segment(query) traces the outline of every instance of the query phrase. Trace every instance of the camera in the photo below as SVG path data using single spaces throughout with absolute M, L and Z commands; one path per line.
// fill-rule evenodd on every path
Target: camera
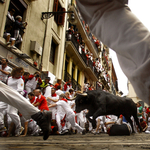
M 40 74 L 36 74 L 35 78 L 36 76 L 36 78 L 41 76 L 38 75 Z

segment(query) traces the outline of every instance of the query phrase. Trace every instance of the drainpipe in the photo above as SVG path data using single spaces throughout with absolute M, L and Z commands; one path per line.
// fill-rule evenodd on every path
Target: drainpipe
M 44 55 L 43 57 L 44 52 L 44 48 L 46 36 L 48 25 L 47 26 L 48 22 L 48 19 L 46 19 L 46 23 L 44 23 L 44 19 L 43 22 L 45 25 L 44 38 L 43 39 L 42 52 L 41 61 L 39 69 L 41 73 L 42 72 L 42 68 L 43 64 L 42 63 L 43 59 Z M 49 0 L 48 3 L 47 13 L 48 11 L 49 13 L 50 5 L 50 1 L 52 0 Z

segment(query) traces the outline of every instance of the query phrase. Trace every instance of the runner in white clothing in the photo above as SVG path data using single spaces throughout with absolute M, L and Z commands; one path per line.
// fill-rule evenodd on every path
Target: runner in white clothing
M 5 84 L 0 81 L 0 101 L 2 101 L 17 108 L 26 119 L 30 119 L 31 118 L 35 120 L 42 130 L 43 132 L 43 139 L 46 140 L 49 136 L 50 131 L 51 133 L 51 112 L 45 111 L 41 112 L 35 107 L 25 98 L 15 90 Z
M 12 67 L 11 69 L 8 65 L 7 67 L 8 61 L 6 58 L 3 58 L 1 61 L 2 65 L 0 65 L 0 81 L 2 81 L 4 83 L 8 82 L 7 81 L 8 75 L 11 73 L 12 69 Z M 4 124 L 4 112 L 3 114 L 4 110 L 6 110 L 8 106 L 6 103 L 0 101 L 0 132 L 5 131 L 6 131 L 6 128 Z
M 23 95 L 24 86 L 24 82 L 22 78 L 21 77 L 22 73 L 23 74 L 24 69 L 21 67 L 17 67 L 13 69 L 12 73 L 12 77 L 9 77 L 8 80 L 8 84 L 7 82 L 8 86 L 9 86 L 18 92 L 22 95 Z M 25 128 L 21 127 L 21 123 L 20 118 L 18 114 L 18 109 L 17 109 L 14 107 L 10 105 L 8 105 L 8 110 L 7 112 L 10 117 L 11 118 L 13 123 L 14 123 L 16 128 L 15 132 L 15 136 L 19 136 L 22 132 L 24 129 Z
M 59 101 L 54 104 L 50 105 L 49 108 L 53 107 L 60 106 L 64 109 L 66 116 L 66 120 L 70 122 L 72 126 L 73 127 L 74 127 L 80 132 L 82 132 L 82 134 L 85 134 L 86 130 L 85 129 L 80 127 L 75 121 L 75 114 L 68 104 L 68 102 L 65 98 L 65 95 L 63 94 L 62 93 L 59 97 Z

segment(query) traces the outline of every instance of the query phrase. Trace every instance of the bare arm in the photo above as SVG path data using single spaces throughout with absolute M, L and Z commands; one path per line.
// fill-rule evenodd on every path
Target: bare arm
M 32 104 L 36 107 L 40 105 L 40 103 L 38 102 L 36 104 Z
M 1 69 L 0 70 L 3 74 L 8 75 L 11 73 L 9 72 L 7 72 Z
M 145 131 L 148 127 L 148 125 L 146 123 L 146 127 L 142 130 Z
M 115 122 L 106 122 L 105 125 L 111 124 L 115 124 Z
M 49 97 L 46 99 L 52 100 L 50 101 L 57 102 L 58 100 L 59 99 L 55 99 L 55 100 Z
M 47 107 L 51 108 L 52 107 L 56 107 L 57 106 L 56 102 L 55 104 L 52 104 Z

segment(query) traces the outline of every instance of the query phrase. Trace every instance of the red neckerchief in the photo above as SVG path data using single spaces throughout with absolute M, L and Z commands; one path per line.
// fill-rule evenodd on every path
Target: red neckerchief
M 68 102 L 68 100 L 64 98 L 62 99 L 60 99 L 66 102 Z
M 58 95 L 55 93 L 51 95 L 53 96 L 51 97 L 56 97 Z

